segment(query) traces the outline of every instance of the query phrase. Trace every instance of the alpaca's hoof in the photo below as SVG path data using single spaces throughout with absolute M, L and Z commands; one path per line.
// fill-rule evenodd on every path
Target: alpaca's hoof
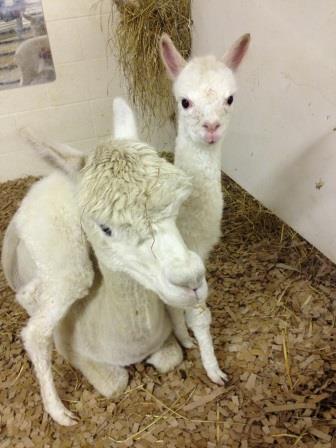
M 57 404 L 48 407 L 47 411 L 52 418 L 59 424 L 65 426 L 72 426 L 79 422 L 78 421 L 79 419 L 69 410 L 61 403 L 57 403 Z
M 225 382 L 229 381 L 228 380 L 228 377 L 226 373 L 225 373 L 220 369 L 218 365 L 207 369 L 207 374 L 210 379 L 215 383 L 221 386 L 224 386 Z

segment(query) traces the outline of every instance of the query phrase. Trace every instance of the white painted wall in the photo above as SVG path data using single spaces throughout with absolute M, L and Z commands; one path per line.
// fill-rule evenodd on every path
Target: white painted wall
M 336 263 L 336 0 L 267 0 L 194 0 L 194 54 L 200 55 L 212 52 L 220 56 L 230 43 L 246 31 L 252 34 L 252 44 L 250 54 L 241 68 L 239 76 L 240 89 L 236 98 L 235 115 L 223 149 L 223 170 Z M 317 190 L 316 185 L 321 180 L 324 186 Z
M 236 99 L 235 116 L 223 149 L 223 167 L 224 171 L 332 259 L 336 261 L 336 131 L 336 62 L 336 5 L 335 0 L 235 0 L 194 0 L 194 54 L 215 53 L 220 56 L 226 47 L 241 34 L 249 31 L 252 35 L 251 51 L 240 72 L 240 91 Z M 14 89 L 0 92 L 0 181 L 31 174 L 40 174 L 48 170 L 17 136 L 17 129 L 24 125 L 30 125 L 59 141 L 67 142 L 87 150 L 93 147 L 99 138 L 110 133 L 113 96 L 123 93 L 115 61 L 106 57 L 105 37 L 102 33 L 99 12 L 91 7 L 95 0 L 43 0 L 51 46 L 56 68 L 57 80 L 52 84 Z M 172 146 L 172 130 L 159 128 L 151 140 L 160 147 Z M 105 0 L 103 24 L 106 28 L 110 0 Z M 320 180 L 325 184 L 318 190 L 315 185 Z
M 111 0 L 102 1 L 102 17 L 99 8 L 92 7 L 98 0 L 42 0 L 56 73 L 56 81 L 52 83 L 28 87 L 0 91 L 0 181 L 28 175 L 37 175 L 47 173 L 49 169 L 18 136 L 18 129 L 23 126 L 30 126 L 57 141 L 70 143 L 77 148 L 88 150 L 94 147 L 99 139 L 110 134 L 112 115 L 112 99 L 117 95 L 127 95 L 126 89 L 122 85 L 115 60 L 106 56 L 110 53 L 106 49 L 106 34 Z M 169 126 L 156 128 L 151 140 L 158 148 L 171 147 L 173 139 L 173 130 Z

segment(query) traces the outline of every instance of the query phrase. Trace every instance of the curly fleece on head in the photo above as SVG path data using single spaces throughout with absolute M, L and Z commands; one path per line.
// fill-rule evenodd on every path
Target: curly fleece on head
M 78 192 L 79 204 L 84 216 L 91 217 L 95 220 L 117 226 L 125 225 L 135 227 L 139 233 L 149 234 L 148 222 L 154 223 L 177 212 L 180 204 L 187 198 L 191 191 L 191 180 L 178 168 L 158 156 L 157 152 L 146 144 L 132 141 L 115 140 L 110 142 L 99 145 L 93 153 L 89 155 L 83 168 L 79 174 L 79 188 Z

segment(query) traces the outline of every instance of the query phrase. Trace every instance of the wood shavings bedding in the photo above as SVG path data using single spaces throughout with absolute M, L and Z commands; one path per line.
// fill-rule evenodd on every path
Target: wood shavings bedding
M 128 391 L 116 402 L 105 399 L 95 392 L 83 377 L 55 353 L 54 370 L 56 385 L 62 399 L 81 419 L 75 428 L 59 427 L 43 412 L 38 386 L 20 339 L 20 332 L 27 317 L 15 300 L 0 271 L 0 345 L 0 448 L 55 447 L 129 447 L 144 448 L 156 446 L 171 448 L 195 447 L 206 448 L 218 447 L 233 448 L 295 447 L 302 448 L 335 447 L 336 407 L 336 339 L 335 316 L 336 268 L 332 263 L 249 196 L 227 177 L 222 177 L 226 203 L 223 220 L 223 238 L 208 261 L 209 301 L 213 315 L 212 332 L 220 364 L 232 379 L 224 389 L 209 382 L 202 367 L 198 350 L 189 350 L 184 361 L 178 369 L 166 375 L 160 375 L 152 367 L 141 364 L 130 367 L 131 380 Z M 1 184 L 0 240 L 8 222 L 33 179 L 27 178 Z

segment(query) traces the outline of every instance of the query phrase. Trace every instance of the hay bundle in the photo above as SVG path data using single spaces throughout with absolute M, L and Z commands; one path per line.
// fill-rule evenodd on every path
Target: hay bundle
M 159 38 L 163 32 L 168 33 L 185 58 L 189 57 L 191 50 L 191 0 L 112 0 L 112 11 L 110 23 L 110 36 L 109 43 L 115 53 L 119 64 L 125 77 L 129 90 L 130 99 L 138 111 L 143 115 L 145 124 L 149 125 L 154 117 L 162 122 L 170 118 L 174 119 L 174 103 L 171 93 L 169 82 L 165 75 L 163 66 L 159 58 L 158 45 Z M 118 21 L 113 20 L 114 14 L 118 10 Z

